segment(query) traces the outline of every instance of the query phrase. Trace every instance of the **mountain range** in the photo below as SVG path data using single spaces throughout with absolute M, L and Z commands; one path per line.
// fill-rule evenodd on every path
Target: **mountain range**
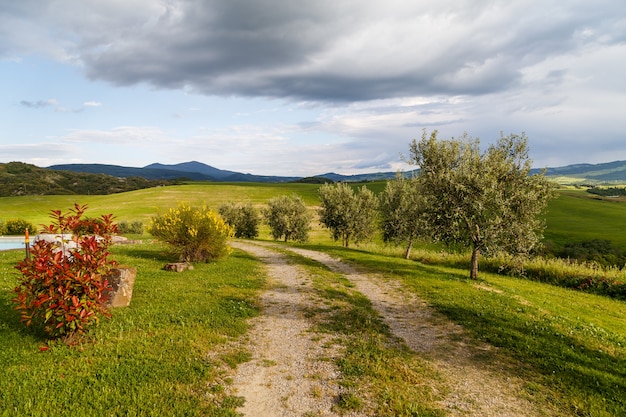
M 273 183 L 298 181 L 308 179 L 297 176 L 273 176 L 257 175 L 226 170 L 222 170 L 197 161 L 192 161 L 170 165 L 155 163 L 139 168 L 99 164 L 63 164 L 49 166 L 47 169 L 97 174 L 105 174 L 117 177 L 132 177 L 136 176 L 154 180 L 164 180 L 185 179 L 199 181 L 230 182 L 258 182 Z M 397 174 L 394 172 L 381 172 L 377 173 L 352 175 L 343 175 L 335 173 L 327 173 L 315 176 L 314 178 L 324 178 L 334 181 L 364 181 L 383 180 L 392 178 Z
M 152 180 L 164 180 L 185 179 L 199 181 L 230 182 L 262 182 L 271 183 L 309 180 L 313 178 L 324 178 L 334 181 L 359 182 L 391 179 L 395 177 L 396 172 L 381 172 L 353 175 L 344 175 L 330 172 L 307 178 L 295 176 L 271 176 L 257 175 L 219 169 L 197 161 L 191 161 L 172 165 L 155 163 L 139 168 L 99 164 L 66 164 L 49 166 L 49 169 L 55 170 L 97 174 L 105 174 L 120 178 L 140 177 Z M 615 161 L 606 163 L 594 164 L 575 164 L 562 167 L 546 168 L 546 176 L 560 183 L 580 184 L 621 183 L 626 182 L 626 161 Z M 533 169 L 530 173 L 538 173 L 542 169 Z

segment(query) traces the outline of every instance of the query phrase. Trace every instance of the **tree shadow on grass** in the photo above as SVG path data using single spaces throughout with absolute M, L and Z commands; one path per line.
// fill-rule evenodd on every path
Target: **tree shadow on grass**
M 600 404 L 604 404 L 613 415 L 626 415 L 626 398 L 623 394 L 626 390 L 626 364 L 623 358 L 583 344 L 578 340 L 565 334 L 547 320 L 533 320 L 523 314 L 515 314 L 510 311 L 497 311 L 497 309 L 483 309 L 479 310 L 459 305 L 440 305 L 436 308 L 454 321 L 460 324 L 474 336 L 494 346 L 506 349 L 519 359 L 529 364 L 542 375 L 546 384 L 558 390 L 564 390 L 571 393 L 570 397 L 577 397 L 589 406 L 588 413 Z
M 8 291 L 5 293 L 4 291 L 0 293 L 0 340 L 10 340 L 16 337 L 34 338 L 38 342 L 45 342 L 50 338 L 43 330 L 36 327 L 29 327 L 20 321 L 20 313 L 14 309 L 16 303 L 12 302 L 13 292 Z M 0 341 L 0 346 L 3 344 Z

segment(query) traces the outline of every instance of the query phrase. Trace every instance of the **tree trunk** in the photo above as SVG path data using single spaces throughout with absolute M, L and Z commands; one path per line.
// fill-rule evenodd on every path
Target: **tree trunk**
M 409 238 L 407 247 L 404 254 L 405 259 L 409 260 L 410 258 L 410 254 L 412 249 L 413 243 L 413 237 Z
M 470 279 L 474 279 L 474 280 L 478 278 L 478 261 L 480 250 L 478 245 L 474 244 L 472 252 L 471 262 Z

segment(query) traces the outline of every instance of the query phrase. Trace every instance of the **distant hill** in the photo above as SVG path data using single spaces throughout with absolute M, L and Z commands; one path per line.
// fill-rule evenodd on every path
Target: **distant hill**
M 41 195 L 61 195 L 86 194 L 103 195 L 172 184 L 172 181 L 149 180 L 139 176 L 123 177 L 81 172 L 82 173 L 72 172 L 65 170 L 55 170 L 43 168 L 20 162 L 12 162 L 8 163 L 0 163 L 0 196 Z
M 562 167 L 550 168 L 546 168 L 546 176 L 555 180 L 560 183 L 583 184 L 596 185 L 602 183 L 626 183 L 626 161 L 616 161 L 612 162 L 595 164 L 575 164 Z M 532 173 L 540 172 L 540 169 L 534 169 Z
M 56 170 L 69 171 L 79 173 L 83 173 L 102 174 L 120 178 L 139 177 L 151 180 L 173 180 L 182 178 L 199 181 L 204 180 L 215 180 L 214 178 L 205 174 L 198 172 L 177 170 L 157 167 L 152 168 L 148 167 L 140 168 L 101 164 L 62 164 L 48 167 L 48 169 Z
M 137 168 L 100 164 L 70 164 L 54 165 L 47 168 L 51 169 L 103 174 L 120 177 L 140 176 L 147 179 L 185 179 L 202 181 L 231 182 L 260 182 L 271 183 L 300 181 L 304 177 L 290 176 L 271 176 L 250 174 L 220 169 L 195 161 L 170 165 L 155 162 L 142 168 Z M 379 172 L 366 174 L 346 175 L 331 173 L 315 176 L 329 179 L 333 181 L 358 182 L 392 179 L 396 176 L 396 172 Z
M 195 161 L 171 165 L 156 163 L 148 165 L 142 168 L 132 168 L 113 165 L 91 164 L 77 164 L 55 165 L 48 168 L 52 169 L 103 174 L 124 178 L 138 176 L 148 179 L 182 179 L 227 182 L 263 182 L 267 183 L 288 182 L 303 180 L 303 177 L 269 176 L 248 174 L 220 169 Z M 609 184 L 626 183 L 626 161 L 614 161 L 614 162 L 595 164 L 578 164 L 546 169 L 546 176 L 557 182 L 564 184 L 584 184 L 595 185 L 604 183 Z M 331 172 L 313 176 L 321 178 L 326 178 L 335 182 L 361 182 L 387 180 L 395 177 L 397 172 L 384 172 L 350 175 L 344 175 Z M 404 173 L 408 176 L 419 171 L 417 170 Z M 530 173 L 539 173 L 541 169 L 533 169 Z
M 219 181 L 238 173 L 231 171 L 223 170 L 195 161 L 194 161 L 171 165 L 167 165 L 158 163 L 154 163 L 146 166 L 141 169 L 148 170 L 155 170 L 186 173 L 198 173 L 204 175 L 208 179 Z

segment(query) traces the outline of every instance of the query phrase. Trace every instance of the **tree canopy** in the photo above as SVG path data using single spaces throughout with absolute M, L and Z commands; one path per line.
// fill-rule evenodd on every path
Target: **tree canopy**
M 540 215 L 553 195 L 553 187 L 542 174 L 530 175 L 532 161 L 528 157 L 527 137 L 523 134 L 503 136 L 481 153 L 479 140 L 464 134 L 460 139 L 438 140 L 436 129 L 429 136 L 425 130 L 420 141 L 414 140 L 410 146 L 410 162 L 420 167 L 419 181 L 421 192 L 428 208 L 425 215 L 430 227 L 431 237 L 450 245 L 459 245 L 472 248 L 470 277 L 476 279 L 478 272 L 478 258 L 481 253 L 491 254 L 501 252 L 516 254 L 527 254 L 538 245 L 542 237 L 544 225 Z
M 399 174 L 394 180 L 388 181 L 384 190 L 378 195 L 381 225 L 384 241 L 402 242 L 406 243 L 405 258 L 409 258 L 415 238 L 420 235 L 425 235 L 428 228 L 425 213 L 425 202 L 419 187 L 419 183 L 416 178 L 408 178 Z
M 303 200 L 300 196 L 294 194 L 290 196 L 286 195 L 273 198 L 269 200 L 263 214 L 271 230 L 271 234 L 275 240 L 282 239 L 286 242 L 289 240 L 304 242 L 308 240 L 308 233 L 310 229 L 310 223 L 311 217 Z
M 331 231 L 332 236 L 335 241 L 341 239 L 343 247 L 348 247 L 351 241 L 356 243 L 370 238 L 374 234 L 377 205 L 375 194 L 364 186 L 356 192 L 353 188 L 343 182 L 335 184 L 324 184 L 319 188 L 318 193 L 321 203 L 321 207 L 319 211 L 320 222 Z

